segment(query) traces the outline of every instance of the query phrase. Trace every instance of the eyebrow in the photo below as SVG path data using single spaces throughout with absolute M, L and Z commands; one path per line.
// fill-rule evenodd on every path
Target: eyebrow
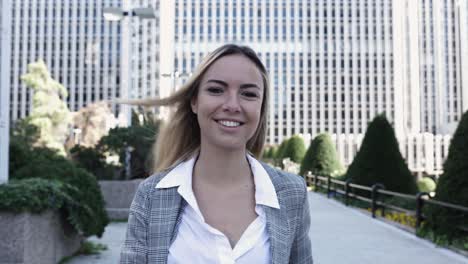
M 242 84 L 240 87 L 240 89 L 252 88 L 256 88 L 260 89 L 260 87 L 256 84 L 252 83 L 248 83 L 246 84 Z M 228 86 L 228 84 L 221 80 L 211 79 L 207 81 L 207 83 L 212 82 L 225 86 Z

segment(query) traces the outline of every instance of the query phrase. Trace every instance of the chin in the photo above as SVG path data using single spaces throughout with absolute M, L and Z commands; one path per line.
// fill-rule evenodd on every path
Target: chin
M 242 141 L 237 141 L 221 140 L 217 140 L 217 142 L 213 142 L 213 144 L 216 148 L 224 150 L 228 152 L 240 151 L 244 151 L 246 148 L 246 142 Z

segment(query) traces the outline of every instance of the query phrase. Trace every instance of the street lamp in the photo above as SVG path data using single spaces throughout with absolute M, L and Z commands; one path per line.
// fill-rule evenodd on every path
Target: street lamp
M 137 17 L 141 19 L 156 19 L 155 13 L 152 7 L 136 8 L 132 8 L 128 10 L 125 10 L 121 8 L 111 7 L 103 8 L 103 15 L 105 20 L 112 21 L 122 21 L 122 33 L 121 56 L 121 74 L 120 78 L 121 88 L 121 98 L 127 99 L 131 99 L 132 95 L 134 91 L 133 87 L 133 83 L 128 79 L 132 77 L 133 69 L 132 62 L 130 54 L 131 50 L 131 38 L 133 34 L 129 19 L 123 19 L 126 17 L 132 18 L 133 17 Z M 119 115 L 123 116 L 128 126 L 131 126 L 131 105 L 122 105 L 121 110 Z

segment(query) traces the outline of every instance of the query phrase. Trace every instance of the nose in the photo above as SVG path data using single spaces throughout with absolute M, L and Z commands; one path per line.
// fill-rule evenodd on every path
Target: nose
M 234 112 L 240 112 L 240 104 L 239 99 L 237 94 L 231 93 L 227 93 L 226 96 L 225 100 L 223 104 L 223 111 Z

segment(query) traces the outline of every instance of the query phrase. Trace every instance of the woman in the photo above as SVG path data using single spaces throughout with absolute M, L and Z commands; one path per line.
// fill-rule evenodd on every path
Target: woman
M 121 254 L 121 263 L 278 263 L 312 263 L 311 246 L 309 235 L 310 218 L 305 181 L 301 177 L 277 170 L 257 160 L 262 151 L 266 133 L 269 84 L 266 70 L 254 51 L 247 47 L 234 45 L 224 45 L 213 52 L 203 61 L 187 83 L 172 96 L 165 99 L 140 102 L 145 105 L 161 105 L 176 106 L 168 124 L 160 132 L 155 150 L 155 167 L 157 172 L 140 184 L 130 209 L 126 239 Z

